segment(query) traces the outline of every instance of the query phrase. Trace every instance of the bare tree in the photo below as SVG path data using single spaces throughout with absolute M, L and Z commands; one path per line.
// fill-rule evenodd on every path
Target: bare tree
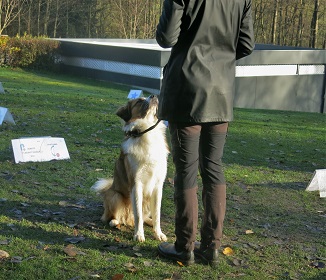
M 0 0 L 0 36 L 6 28 L 15 20 L 20 13 L 22 8 L 23 8 L 23 4 L 26 0 Z

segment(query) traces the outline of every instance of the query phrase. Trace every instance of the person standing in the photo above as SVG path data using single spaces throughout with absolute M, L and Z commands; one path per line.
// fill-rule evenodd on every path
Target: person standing
M 218 264 L 218 250 L 221 244 L 222 233 L 226 207 L 226 184 L 222 167 L 222 158 L 229 122 L 233 120 L 233 101 L 235 89 L 235 72 L 236 60 L 251 54 L 254 48 L 254 39 L 251 8 L 252 0 L 165 0 L 156 32 L 156 41 L 163 48 L 172 48 L 169 60 L 163 71 L 163 78 L 159 101 L 158 115 L 160 119 L 167 120 L 171 137 L 172 153 L 175 170 L 174 184 L 175 220 L 175 233 L 176 239 L 174 243 L 163 242 L 158 246 L 159 254 L 166 258 L 179 261 L 186 265 L 194 263 L 195 256 L 200 258 L 206 263 L 213 265 Z M 201 242 L 196 242 L 198 219 L 197 179 L 198 169 L 201 176 L 203 186 L 202 199 L 204 211 L 200 230 Z

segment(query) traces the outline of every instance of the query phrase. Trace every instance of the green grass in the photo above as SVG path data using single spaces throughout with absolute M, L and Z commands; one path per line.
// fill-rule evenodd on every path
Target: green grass
M 326 118 L 322 114 L 276 111 L 235 109 L 235 120 L 230 127 L 224 156 L 225 170 L 228 185 L 227 196 L 228 202 L 219 267 L 214 269 L 202 264 L 185 267 L 158 257 L 157 249 L 158 241 L 154 240 L 150 227 L 145 228 L 146 242 L 140 245 L 132 240 L 133 230 L 129 228 L 113 229 L 99 221 L 102 211 L 101 200 L 88 189 L 98 178 L 112 175 L 114 161 L 119 153 L 119 146 L 123 137 L 120 120 L 115 114 L 116 109 L 125 103 L 130 88 L 70 76 L 30 72 L 1 68 L 0 81 L 7 92 L 0 94 L 0 106 L 9 108 L 16 122 L 16 127 L 5 123 L 0 128 L 0 249 L 10 253 L 10 258 L 0 259 L 0 279 L 91 279 L 95 278 L 110 279 L 115 276 L 119 279 L 195 279 L 303 279 L 311 280 L 326 279 L 326 268 L 320 268 L 326 261 L 326 198 L 319 198 L 319 193 L 304 191 L 315 169 L 325 168 Z M 71 160 L 36 163 L 15 164 L 11 147 L 11 139 L 36 136 L 64 137 L 70 154 Z M 169 168 L 162 203 L 162 228 L 172 243 L 174 240 L 174 218 L 173 189 L 168 179 L 173 177 L 173 166 L 169 157 Z M 73 246 L 78 250 L 77 256 L 69 256 L 63 251 L 69 243 L 66 238 L 78 236 L 85 238 Z M 227 245 L 235 251 L 232 256 L 223 256 L 222 251 Z M 316 261 L 321 263 L 317 269 L 310 264 Z M 246 234 L 246 230 L 252 230 L 253 234 Z

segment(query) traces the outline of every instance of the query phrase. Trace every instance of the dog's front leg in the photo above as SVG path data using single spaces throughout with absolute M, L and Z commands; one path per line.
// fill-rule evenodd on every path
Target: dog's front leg
M 153 229 L 155 237 L 157 240 L 166 241 L 167 239 L 166 235 L 161 231 L 160 221 L 160 217 L 161 213 L 160 212 L 161 208 L 162 192 L 162 187 L 158 187 L 160 188 L 156 188 L 151 197 L 151 209 L 153 224 Z M 164 183 L 160 184 L 163 185 L 163 184 Z
M 143 189 L 142 185 L 138 184 L 136 184 L 133 189 L 132 192 L 132 203 L 134 218 L 135 223 L 134 240 L 140 242 L 144 242 L 145 240 L 143 225 L 144 221 L 143 220 L 142 206 L 143 202 Z

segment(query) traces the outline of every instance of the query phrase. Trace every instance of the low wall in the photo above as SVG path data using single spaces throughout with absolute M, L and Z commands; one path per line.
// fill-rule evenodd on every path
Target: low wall
M 325 112 L 326 70 L 326 50 L 299 49 L 257 44 L 253 53 L 249 56 L 237 62 L 236 77 L 235 107 L 246 108 L 286 110 L 308 112 Z M 163 69 L 170 56 L 170 49 L 163 49 L 158 46 L 155 40 L 111 39 L 58 39 L 61 43 L 61 59 L 64 70 L 91 78 L 129 85 L 133 88 L 143 89 L 151 93 L 159 94 L 162 81 Z

